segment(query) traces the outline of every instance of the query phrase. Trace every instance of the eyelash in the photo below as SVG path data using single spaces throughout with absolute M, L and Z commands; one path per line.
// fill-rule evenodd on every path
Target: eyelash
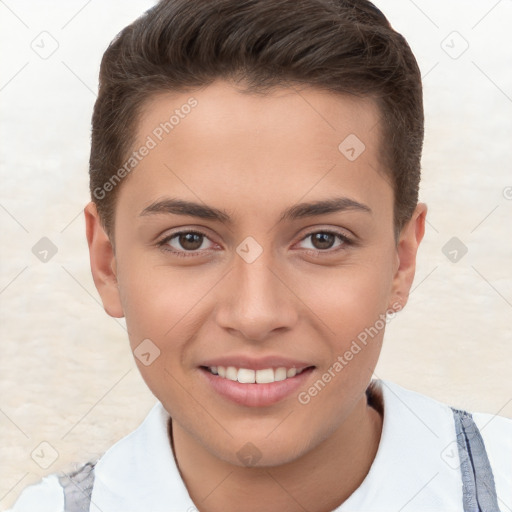
M 179 257 L 196 257 L 202 255 L 200 254 L 211 250 L 179 251 L 168 248 L 168 242 L 177 237 L 184 234 L 194 234 L 208 238 L 206 234 L 199 231 L 191 230 L 187 230 L 174 233 L 157 242 L 157 246 L 163 250 Z M 305 235 L 300 241 L 301 242 L 312 236 L 319 233 L 333 235 L 339 239 L 342 243 L 338 248 L 321 250 L 315 249 L 306 249 L 310 254 L 312 253 L 317 256 L 324 254 L 329 254 L 336 253 L 341 250 L 342 250 L 348 246 L 355 245 L 355 241 L 346 236 L 346 235 L 336 231 L 330 230 L 316 230 L 318 231 L 313 231 Z

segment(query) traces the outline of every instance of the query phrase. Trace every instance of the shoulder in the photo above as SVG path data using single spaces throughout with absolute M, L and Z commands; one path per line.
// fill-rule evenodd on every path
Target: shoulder
M 473 413 L 472 415 L 475 423 L 480 431 L 492 470 L 498 495 L 506 505 L 512 504 L 512 487 L 510 483 L 512 480 L 512 419 L 485 413 Z
M 380 380 L 372 382 L 374 389 L 379 390 L 387 403 L 397 402 L 427 421 L 434 417 L 438 422 L 441 418 L 450 420 L 448 424 L 453 425 L 453 407 L 421 393 L 406 389 L 393 382 Z M 470 413 L 484 440 L 486 449 L 491 452 L 490 459 L 495 454 L 509 454 L 512 447 L 512 419 L 501 416 L 485 413 L 466 411 Z
M 57 474 L 52 474 L 44 478 L 39 482 L 24 489 L 11 509 L 6 512 L 64 512 L 64 492 Z
M 498 458 L 503 455 L 507 455 L 510 462 L 512 459 L 512 419 L 486 413 L 472 413 L 472 417 L 480 432 L 484 441 L 487 450 L 490 454 L 490 456 Z M 512 462 L 511 463 L 512 470 Z
M 137 510 L 131 507 L 134 495 L 145 490 L 133 485 L 133 481 L 146 479 L 147 487 L 152 483 L 156 490 L 170 487 L 169 482 L 174 482 L 174 486 L 181 492 L 179 476 L 177 469 L 169 476 L 173 461 L 171 447 L 167 437 L 167 424 L 169 416 L 160 402 L 157 402 L 139 427 L 124 437 L 112 446 L 96 460 L 74 464 L 74 470 L 60 472 L 47 476 L 37 483 L 26 488 L 22 491 L 15 504 L 8 512 L 62 512 L 71 506 L 78 511 L 77 504 L 83 507 L 85 503 L 93 501 L 99 509 L 103 509 L 98 503 L 119 503 L 121 499 L 126 505 L 123 510 Z M 94 492 L 96 499 L 91 499 Z M 142 505 L 139 510 L 145 510 Z M 167 467 L 168 472 L 162 471 Z
M 97 461 L 92 461 L 79 465 L 75 470 L 65 473 L 55 473 L 44 478 L 39 482 L 26 488 L 21 494 L 13 507 L 9 512 L 63 512 L 71 506 L 73 510 L 77 509 L 77 505 L 81 511 L 83 506 L 89 503 L 92 492 L 94 481 L 94 469 Z
M 439 438 L 445 445 L 438 455 L 439 460 L 458 469 L 460 461 L 451 460 L 455 433 L 455 426 L 454 409 L 449 405 L 422 394 L 409 390 L 389 381 L 379 381 L 384 399 L 384 406 L 391 405 L 388 409 L 392 414 L 397 413 L 403 422 L 409 413 L 421 421 L 415 423 L 418 427 L 421 423 Z M 512 488 L 509 483 L 512 479 L 512 420 L 505 417 L 485 413 L 466 411 L 470 414 L 483 439 L 485 449 L 495 482 L 498 498 L 505 503 L 512 503 Z
M 481 433 L 487 448 L 492 450 L 500 446 L 506 450 L 512 449 L 512 419 L 492 414 L 474 412 L 472 415 L 475 422 Z

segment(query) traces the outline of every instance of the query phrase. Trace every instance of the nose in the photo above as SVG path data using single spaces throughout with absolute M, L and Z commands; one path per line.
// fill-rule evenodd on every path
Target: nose
M 260 342 L 278 333 L 283 333 L 293 328 L 298 319 L 297 299 L 286 279 L 273 263 L 271 256 L 267 257 L 265 250 L 260 257 L 250 264 L 236 255 L 233 268 L 224 279 L 221 295 L 216 309 L 217 313 L 216 319 L 219 326 L 232 334 L 253 341 Z

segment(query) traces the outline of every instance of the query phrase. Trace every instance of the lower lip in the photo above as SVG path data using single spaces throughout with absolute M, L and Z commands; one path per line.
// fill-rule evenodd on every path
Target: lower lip
M 215 391 L 224 397 L 240 405 L 251 407 L 263 407 L 272 405 L 291 395 L 306 382 L 314 368 L 313 366 L 304 370 L 299 374 L 291 378 L 276 382 L 264 384 L 244 384 L 214 375 L 208 370 L 204 368 L 200 368 L 201 372 L 206 378 Z

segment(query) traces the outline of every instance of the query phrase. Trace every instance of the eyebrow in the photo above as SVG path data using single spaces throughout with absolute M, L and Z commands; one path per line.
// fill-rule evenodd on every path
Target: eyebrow
M 166 198 L 154 202 L 142 210 L 139 216 L 145 216 L 157 214 L 172 214 L 196 217 L 208 220 L 214 220 L 229 224 L 232 222 L 232 218 L 223 210 L 198 203 L 174 198 Z M 366 205 L 352 199 L 345 197 L 336 197 L 330 199 L 298 204 L 286 209 L 282 214 L 278 222 L 288 221 L 338 212 L 354 210 L 371 214 L 372 210 Z

